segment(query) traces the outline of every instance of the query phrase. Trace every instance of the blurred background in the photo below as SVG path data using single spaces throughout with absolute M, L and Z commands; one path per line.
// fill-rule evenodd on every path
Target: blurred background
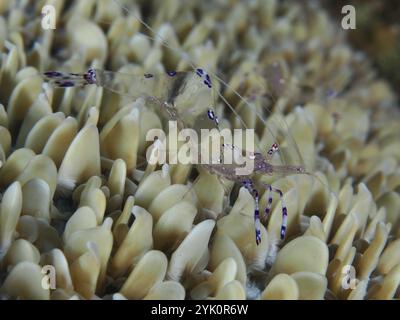
M 390 81 L 398 94 L 399 93 L 400 81 L 400 1 L 378 0 L 371 0 L 367 1 L 363 0 L 340 0 L 334 1 L 326 0 L 322 0 L 323 4 L 331 14 L 340 22 L 343 16 L 340 9 L 345 5 L 349 4 L 354 6 L 356 10 L 356 29 L 348 31 L 348 37 L 353 46 L 364 51 L 368 54 L 379 71 L 381 76 Z

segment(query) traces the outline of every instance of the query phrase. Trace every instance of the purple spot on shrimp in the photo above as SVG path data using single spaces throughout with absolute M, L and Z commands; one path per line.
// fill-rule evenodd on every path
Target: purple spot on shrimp
M 287 215 L 287 208 L 285 207 L 282 208 L 283 215 Z
M 145 76 L 143 77 L 148 78 L 152 78 L 155 76 L 153 74 L 147 73 L 143 75 Z
M 207 87 L 211 88 L 212 87 L 210 83 L 208 81 L 204 80 L 203 82 Z
M 48 72 L 44 72 L 44 75 L 48 77 L 59 77 L 63 75 L 62 73 L 55 71 L 46 71 Z
M 95 84 L 96 82 L 96 73 L 94 69 L 89 69 L 83 76 L 84 80 L 88 81 L 87 82 L 87 84 Z
M 213 110 L 208 110 L 207 113 L 209 119 L 214 120 L 215 119 L 215 115 Z
M 256 230 L 256 243 L 258 246 L 261 242 L 261 235 L 260 230 Z
M 176 75 L 178 73 L 175 71 L 168 71 L 167 74 L 172 77 Z
M 268 201 L 271 205 L 272 202 L 272 200 L 271 196 L 268 200 Z
M 58 85 L 61 87 L 73 87 L 74 85 L 74 83 L 70 81 L 65 81 L 67 82 L 62 82 Z
M 199 77 L 203 77 L 202 76 L 204 73 L 203 69 L 198 68 L 197 70 L 196 68 L 196 73 Z
M 284 239 L 286 231 L 286 227 L 284 226 L 282 226 L 281 229 L 281 234 L 280 234 L 282 241 Z
M 242 183 L 243 186 L 247 188 L 251 187 L 252 185 L 252 184 L 251 180 L 244 180 Z

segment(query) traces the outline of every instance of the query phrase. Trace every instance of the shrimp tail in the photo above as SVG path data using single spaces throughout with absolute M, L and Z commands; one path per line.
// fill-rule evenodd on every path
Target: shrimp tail
M 54 85 L 61 88 L 74 87 L 80 87 L 92 84 L 97 84 L 96 77 L 96 73 L 94 69 L 90 69 L 85 73 L 70 73 L 55 71 L 48 71 L 43 73 L 45 80 Z

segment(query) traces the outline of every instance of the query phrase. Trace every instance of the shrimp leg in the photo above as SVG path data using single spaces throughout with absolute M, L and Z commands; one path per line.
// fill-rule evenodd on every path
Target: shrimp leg
M 254 214 L 255 234 L 256 243 L 258 246 L 261 242 L 261 226 L 259 210 L 259 194 L 257 190 L 253 187 L 253 182 L 249 179 L 247 179 L 242 182 L 244 187 L 248 190 L 253 197 L 254 199 L 255 207 Z
M 283 240 L 285 236 L 287 227 L 287 208 L 283 199 L 283 195 L 282 191 L 267 184 L 266 183 L 267 193 L 267 206 L 265 210 L 265 213 L 264 218 L 266 219 L 269 213 L 270 213 L 272 202 L 272 192 L 276 193 L 279 195 L 281 203 L 282 209 L 282 222 L 280 234 L 281 239 Z

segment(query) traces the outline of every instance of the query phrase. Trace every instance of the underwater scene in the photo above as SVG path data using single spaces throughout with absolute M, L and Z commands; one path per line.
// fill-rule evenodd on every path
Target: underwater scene
M 399 105 L 400 65 L 400 8 L 390 1 L 190 0 L 0 0 L 0 300 L 400 300 L 400 110 Z M 155 313 L 166 314 L 175 310 L 162 310 L 162 303 Z

